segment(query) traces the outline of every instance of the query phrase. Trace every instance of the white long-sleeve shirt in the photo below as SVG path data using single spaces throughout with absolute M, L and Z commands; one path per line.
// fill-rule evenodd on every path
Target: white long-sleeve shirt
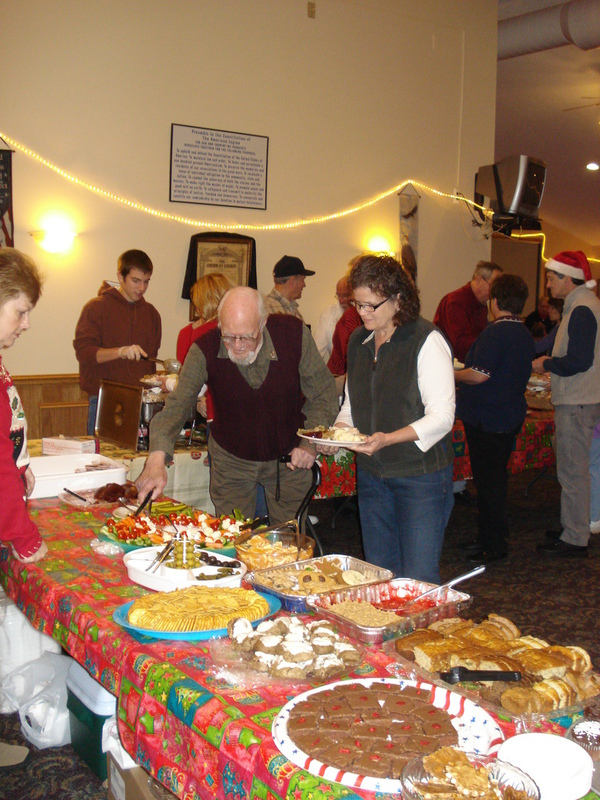
M 417 361 L 417 382 L 424 408 L 424 416 L 410 423 L 417 435 L 416 445 L 425 453 L 446 435 L 452 428 L 455 417 L 455 384 L 453 363 L 450 349 L 444 337 L 437 331 L 432 331 L 426 339 L 419 353 Z M 335 422 L 353 427 L 351 404 L 348 391 L 346 391 L 344 402 Z M 373 334 L 364 341 L 369 340 Z

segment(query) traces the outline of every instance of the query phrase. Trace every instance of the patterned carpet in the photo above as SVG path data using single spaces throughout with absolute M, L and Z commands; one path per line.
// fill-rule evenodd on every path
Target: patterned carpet
M 485 573 L 459 587 L 473 596 L 473 602 L 467 613 L 478 622 L 492 611 L 508 616 L 527 634 L 538 636 L 557 644 L 577 644 L 588 649 L 595 665 L 600 665 L 600 620 L 597 610 L 600 605 L 600 536 L 592 537 L 588 559 L 556 559 L 536 554 L 535 545 L 545 540 L 545 530 L 559 528 L 559 488 L 552 470 L 542 476 L 536 471 L 512 477 L 510 483 L 510 553 L 507 560 L 488 567 Z M 80 759 L 71 746 L 38 751 L 31 746 L 31 760 L 25 769 L 0 776 L 0 800 L 106 800 L 107 793 L 96 776 Z M 327 553 L 342 553 L 363 558 L 358 520 L 354 505 L 335 500 L 315 501 L 309 510 L 320 519 L 315 528 Z M 442 557 L 441 572 L 444 581 L 469 570 L 470 566 L 461 555 L 462 544 L 472 540 L 476 533 L 476 510 L 474 506 L 456 504 L 448 528 Z M 17 714 L 0 716 L 0 742 L 23 743 Z M 335 514 L 335 528 L 330 526 Z M 540 479 L 530 487 L 534 478 Z

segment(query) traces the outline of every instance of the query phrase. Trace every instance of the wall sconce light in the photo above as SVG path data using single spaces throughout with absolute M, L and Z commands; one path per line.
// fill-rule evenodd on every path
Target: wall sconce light
M 77 235 L 76 232 L 65 227 L 53 227 L 45 230 L 32 231 L 30 234 L 38 245 L 43 249 L 51 253 L 63 253 L 68 251 L 72 247 L 74 239 Z
M 386 235 L 379 234 L 375 234 L 370 236 L 367 243 L 367 251 L 374 253 L 385 253 L 395 257 L 395 252 L 394 252 L 391 244 Z

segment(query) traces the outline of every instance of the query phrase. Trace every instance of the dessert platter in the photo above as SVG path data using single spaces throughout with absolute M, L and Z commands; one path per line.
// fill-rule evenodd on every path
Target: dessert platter
M 503 734 L 491 716 L 473 702 L 447 689 L 424 682 L 406 679 L 377 678 L 335 682 L 308 691 L 289 701 L 274 720 L 272 732 L 276 746 L 292 762 L 312 774 L 352 787 L 387 793 L 401 793 L 401 772 L 410 760 L 448 745 L 481 755 L 493 754 L 503 741 Z
M 279 598 L 285 611 L 303 612 L 308 610 L 307 602 L 309 597 L 359 585 L 363 586 L 389 580 L 394 576 L 390 571 L 376 566 L 350 556 L 334 554 L 247 573 L 245 580 L 248 584 L 261 591 L 270 593 Z
M 464 752 L 450 747 L 443 747 L 433 753 L 415 758 L 406 765 L 401 775 L 402 795 L 403 800 L 425 800 L 432 797 L 442 797 L 448 800 L 463 800 L 467 797 L 476 797 L 493 800 L 540 800 L 540 792 L 538 786 L 530 776 L 516 767 L 493 757 Z
M 324 444 L 343 447 L 350 449 L 358 444 L 362 444 L 367 440 L 367 435 L 359 432 L 358 429 L 352 427 L 338 428 L 319 425 L 311 429 L 299 429 L 297 432 L 299 437 L 309 441 L 313 441 L 317 440 Z
M 518 720 L 520 730 L 535 729 L 541 720 L 563 720 L 579 714 L 588 699 L 600 695 L 600 676 L 594 672 L 588 652 L 581 647 L 553 645 L 537 637 L 523 635 L 510 619 L 492 613 L 481 624 L 457 617 L 442 619 L 384 645 L 384 651 L 396 659 L 398 666 L 390 665 L 391 673 L 411 674 L 444 685 L 451 685 L 454 691 L 474 699 L 483 707 L 505 718 Z M 518 674 L 520 679 L 507 681 L 468 675 L 470 670 Z
M 227 635 L 227 625 L 232 619 L 245 618 L 254 626 L 278 612 L 282 606 L 276 598 L 246 589 L 225 587 L 192 586 L 170 592 L 158 592 L 127 602 L 114 611 L 113 620 L 123 628 L 133 633 L 156 639 L 199 641 Z
M 236 619 L 228 624 L 228 637 L 210 642 L 211 656 L 215 663 L 241 673 L 251 679 L 262 676 L 281 681 L 291 681 L 295 683 L 310 680 L 324 681 L 344 676 L 359 667 L 363 659 L 362 649 L 334 631 L 333 626 L 325 620 L 302 621 L 297 615 L 260 622 L 254 630 L 246 619 Z

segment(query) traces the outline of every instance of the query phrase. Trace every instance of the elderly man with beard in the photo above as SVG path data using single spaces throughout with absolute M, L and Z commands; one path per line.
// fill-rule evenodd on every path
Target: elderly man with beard
M 287 315 L 267 315 L 262 296 L 254 289 L 239 287 L 225 293 L 218 310 L 218 327 L 201 336 L 190 348 L 175 391 L 168 397 L 164 409 L 153 418 L 150 428 L 150 452 L 143 472 L 136 483 L 141 497 L 152 491 L 154 497 L 159 496 L 167 481 L 165 462 L 172 457 L 174 443 L 202 385 L 209 384 L 216 414 L 208 446 L 211 460 L 210 493 L 218 516 L 239 508 L 248 518 L 254 513 L 258 483 L 264 486 L 270 518 L 274 525 L 294 517 L 311 483 L 310 471 L 317 454 L 312 445 L 296 436 L 298 428 L 332 424 L 337 412 L 337 396 L 333 378 L 321 358 L 308 328 L 297 318 Z M 288 454 L 291 460 L 284 468 L 277 459 Z

